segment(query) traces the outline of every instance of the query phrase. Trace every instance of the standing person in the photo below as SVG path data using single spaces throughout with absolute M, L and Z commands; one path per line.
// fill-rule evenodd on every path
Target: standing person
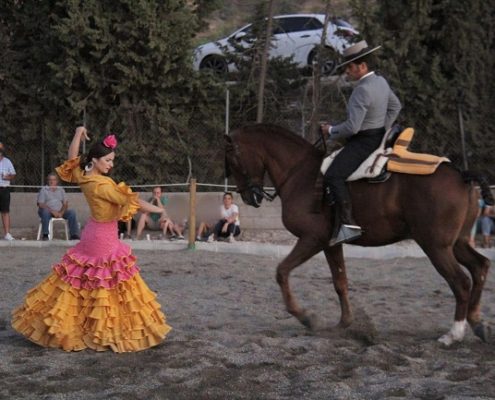
M 10 232 L 10 182 L 16 177 L 16 172 L 12 163 L 5 155 L 5 146 L 0 141 L 0 214 L 1 214 L 4 231 L 4 239 L 10 241 L 14 240 L 14 238 Z
M 55 170 L 62 180 L 78 184 L 89 204 L 91 216 L 81 235 L 81 241 L 65 253 L 60 262 L 54 265 L 52 273 L 39 284 L 28 292 L 24 304 L 13 312 L 12 327 L 40 346 L 60 348 L 67 351 L 75 351 L 89 348 L 99 351 L 111 349 L 116 352 L 132 352 L 142 350 L 159 344 L 171 329 L 166 323 L 155 294 L 150 290 L 141 277 L 130 247 L 117 239 L 117 220 L 128 220 L 139 209 L 151 212 L 161 212 L 159 208 L 143 201 L 124 182 L 117 184 L 105 175 L 112 169 L 115 156 L 116 139 L 114 135 L 109 135 L 101 142 L 94 144 L 83 162 L 77 157 L 81 141 L 89 139 L 85 127 L 78 127 L 69 148 L 69 160 Z
M 52 217 L 59 218 L 63 218 L 67 220 L 69 225 L 70 240 L 79 240 L 79 228 L 75 210 L 68 208 L 68 202 L 65 191 L 62 187 L 58 186 L 59 181 L 57 175 L 54 173 L 50 173 L 47 177 L 47 185 L 40 189 L 37 199 L 38 209 L 38 215 L 40 216 L 42 225 L 42 240 L 48 240 L 49 232 L 49 223 Z
M 227 238 L 229 242 L 235 242 L 234 238 L 240 234 L 240 230 L 239 211 L 238 206 L 233 203 L 233 198 L 232 193 L 226 192 L 223 196 L 223 203 L 220 209 L 221 219 L 217 223 L 214 230 L 217 240 L 222 237 Z
M 16 177 L 14 166 L 10 160 L 5 155 L 5 146 L 0 141 L 0 214 L 2 214 L 2 221 L 4 233 L 4 240 L 14 240 L 14 237 L 10 233 L 10 181 Z
M 400 112 L 401 105 L 399 100 L 383 77 L 376 74 L 373 69 L 373 53 L 381 47 L 370 48 L 367 43 L 363 40 L 347 48 L 344 52 L 344 61 L 339 67 L 345 67 L 345 72 L 350 80 L 357 82 L 349 100 L 347 110 L 347 119 L 343 122 L 334 126 L 327 124 L 320 125 L 323 135 L 328 136 L 330 141 L 344 139 L 348 140 L 344 147 L 336 157 L 326 172 L 324 177 L 326 201 L 331 205 L 336 204 L 340 221 L 336 225 L 329 244 L 331 246 L 344 242 L 349 242 L 361 236 L 361 228 L 355 223 L 352 215 L 351 200 L 345 181 L 371 153 L 378 148 L 387 129 L 391 127 Z

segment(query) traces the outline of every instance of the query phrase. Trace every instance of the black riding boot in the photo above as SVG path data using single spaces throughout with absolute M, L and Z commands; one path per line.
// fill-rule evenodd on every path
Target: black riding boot
M 334 219 L 332 236 L 328 245 L 333 246 L 342 243 L 349 242 L 356 239 L 361 236 L 362 232 L 361 227 L 356 224 L 352 215 L 352 209 L 350 195 L 344 180 L 335 180 L 326 182 L 325 187 L 325 199 L 328 204 L 332 206 L 334 213 Z
M 346 202 L 341 202 L 338 206 L 338 210 L 336 210 L 338 214 L 334 220 L 336 224 L 333 231 L 332 238 L 330 239 L 329 246 L 334 246 L 343 243 L 347 243 L 352 241 L 358 238 L 362 235 L 362 231 L 361 227 L 356 224 L 352 215 L 352 211 L 351 202 L 350 201 Z
M 358 226 L 353 217 L 352 212 L 352 205 L 350 201 L 343 201 L 341 204 L 341 220 L 342 224 L 350 226 Z

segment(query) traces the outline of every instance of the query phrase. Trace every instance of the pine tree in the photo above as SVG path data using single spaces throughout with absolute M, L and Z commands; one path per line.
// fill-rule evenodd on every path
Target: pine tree
M 34 143 L 39 143 L 40 131 L 45 133 L 47 143 L 52 145 L 53 153 L 47 163 L 47 170 L 52 168 L 65 157 L 66 148 L 76 124 L 83 122 L 84 117 L 91 134 L 98 139 L 108 132 L 116 132 L 122 140 L 115 175 L 134 183 L 183 181 L 188 175 L 190 160 L 211 157 L 212 146 L 218 152 L 218 127 L 222 125 L 222 114 L 215 109 L 220 97 L 219 89 L 205 77 L 197 77 L 191 70 L 191 39 L 194 33 L 196 17 L 185 0 L 170 0 L 165 2 L 156 0 L 62 0 L 40 3 L 34 0 L 12 1 L 2 10 L 2 18 L 8 23 L 2 38 L 8 50 L 3 83 L 7 90 L 2 99 L 3 123 L 2 129 L 15 145 L 15 132 L 20 131 Z M 21 163 L 32 171 L 38 171 L 38 158 Z M 216 167 L 216 173 L 220 174 L 221 167 Z M 213 131 L 209 136 L 204 131 Z M 20 178 L 29 176 L 21 173 Z
M 406 125 L 416 127 L 415 147 L 419 149 L 449 156 L 460 166 L 462 165 L 458 114 L 460 102 L 463 106 L 464 127 L 470 136 L 468 146 L 472 155 L 469 166 L 476 169 L 485 169 L 484 161 L 488 161 L 495 150 L 495 136 L 493 132 L 494 116 L 492 110 L 495 104 L 493 77 L 494 67 L 494 9 L 492 3 L 479 0 L 468 2 L 460 0 L 383 0 L 375 3 L 365 0 L 355 0 L 351 4 L 365 38 L 373 45 L 382 44 L 380 68 L 390 80 L 394 89 L 398 92 L 404 106 L 400 120 Z

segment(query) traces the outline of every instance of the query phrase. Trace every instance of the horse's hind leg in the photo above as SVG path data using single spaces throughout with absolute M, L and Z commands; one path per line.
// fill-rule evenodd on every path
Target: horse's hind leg
M 289 254 L 277 267 L 276 279 L 281 289 L 284 302 L 288 312 L 294 316 L 304 325 L 309 328 L 312 328 L 314 324 L 310 317 L 304 309 L 300 308 L 291 292 L 289 282 L 289 276 L 291 271 L 306 261 L 321 250 L 321 246 L 317 244 L 317 241 L 313 239 L 304 241 L 303 239 L 299 239 L 295 246 Z
M 490 264 L 489 260 L 472 248 L 469 244 L 467 238 L 459 238 L 454 245 L 454 255 L 459 262 L 469 270 L 472 278 L 472 284 L 467 315 L 467 320 L 471 327 L 474 333 L 484 341 L 487 341 L 489 333 L 487 327 L 483 324 L 481 319 L 480 302 L 482 293 L 488 272 Z
M 462 341 L 465 335 L 466 321 L 470 296 L 470 289 L 471 283 L 469 278 L 462 270 L 454 256 L 453 250 L 451 246 L 439 247 L 430 244 L 425 246 L 421 246 L 431 261 L 438 272 L 442 275 L 449 285 L 456 299 L 455 320 L 451 330 L 437 340 L 448 346 L 457 341 Z
M 353 315 L 348 296 L 348 284 L 342 246 L 333 246 L 327 248 L 324 252 L 331 271 L 335 290 L 339 298 L 341 309 L 341 316 L 339 326 L 344 328 L 349 326 L 353 320 Z

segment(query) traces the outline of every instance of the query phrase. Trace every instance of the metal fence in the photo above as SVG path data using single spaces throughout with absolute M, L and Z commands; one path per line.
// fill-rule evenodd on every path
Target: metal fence
M 120 140 L 113 176 L 115 180 L 122 180 L 136 188 L 158 185 L 170 187 L 173 191 L 187 190 L 187 185 L 192 177 L 196 178 L 199 191 L 222 190 L 226 184 L 224 170 L 223 135 L 244 122 L 231 86 L 226 85 L 223 97 L 214 99 L 219 105 L 219 113 L 207 122 L 193 119 L 184 124 L 171 124 L 158 118 L 151 118 L 146 112 L 138 110 L 128 110 L 112 118 L 93 112 L 89 106 L 81 116 L 91 135 L 101 138 L 102 133 L 116 132 Z M 13 188 L 18 191 L 37 191 L 45 182 L 45 176 L 55 168 L 64 158 L 75 127 L 66 127 L 66 132 L 39 132 L 37 138 L 9 151 L 7 155 L 13 162 L 18 173 Z M 460 129 L 435 141 L 436 133 L 416 120 L 413 124 L 416 131 L 413 149 L 448 156 L 459 168 L 486 169 L 488 158 L 495 149 L 485 149 L 486 153 L 480 154 L 473 152 Z M 267 98 L 268 108 L 276 100 L 278 113 L 268 114 L 264 121 L 282 125 L 311 141 L 315 139 L 309 128 L 309 121 L 313 112 L 311 82 L 284 96 L 275 99 Z M 349 96 L 351 88 L 338 82 L 329 80 L 323 82 L 320 108 L 316 111 L 318 120 L 334 122 L 345 118 L 346 108 L 345 99 Z M 495 184 L 494 171 L 489 171 L 490 184 Z

